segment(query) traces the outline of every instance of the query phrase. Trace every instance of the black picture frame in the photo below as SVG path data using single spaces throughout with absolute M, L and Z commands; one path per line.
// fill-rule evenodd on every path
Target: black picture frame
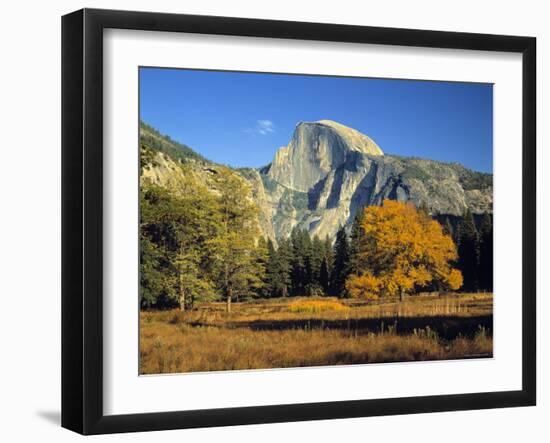
M 432 31 L 188 15 L 84 9 L 64 16 L 62 20 L 62 426 L 83 434 L 95 434 L 342 418 L 524 406 L 536 405 L 536 114 L 536 38 Z M 523 245 L 522 270 L 522 390 L 493 392 L 299 404 L 291 404 L 122 415 L 103 415 L 103 301 L 102 297 L 103 239 L 103 87 L 103 30 L 108 28 L 290 39 L 509 52 L 522 54 L 523 75 L 522 120 Z

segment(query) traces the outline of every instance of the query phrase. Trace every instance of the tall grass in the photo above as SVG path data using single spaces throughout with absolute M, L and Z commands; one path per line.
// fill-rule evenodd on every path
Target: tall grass
M 433 332 L 422 330 L 414 334 L 402 336 L 389 331 L 359 335 L 356 331 L 318 330 L 254 331 L 246 329 L 222 329 L 214 327 L 193 327 L 185 324 L 175 325 L 153 322 L 141 329 L 140 372 L 144 374 L 247 369 L 278 368 L 331 365 L 452 359 L 474 356 L 490 356 L 492 352 L 492 338 L 477 336 L 473 338 L 460 337 L 450 342 L 441 341 Z
M 300 301 L 293 302 L 289 304 L 289 308 L 290 312 L 301 313 L 318 313 L 330 311 L 336 312 L 340 312 L 349 310 L 350 308 L 340 302 L 333 300 L 298 300 Z
M 460 296 L 410 298 L 401 303 L 389 301 L 373 304 L 369 304 L 331 299 L 282 299 L 265 302 L 235 303 L 233 314 L 224 313 L 222 303 L 207 303 L 200 305 L 199 310 L 182 312 L 178 311 L 142 312 L 140 327 L 140 373 L 145 374 L 243 369 L 256 369 L 387 362 L 434 360 L 492 356 L 492 331 L 485 325 L 477 325 L 477 318 L 489 318 L 492 324 L 492 294 L 468 294 Z M 449 328 L 460 331 L 450 339 L 440 334 Z

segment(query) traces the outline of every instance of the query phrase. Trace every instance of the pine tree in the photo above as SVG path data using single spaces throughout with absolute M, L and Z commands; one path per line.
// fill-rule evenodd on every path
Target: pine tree
M 365 215 L 365 211 L 364 208 L 360 208 L 357 212 L 352 225 L 350 234 L 349 247 L 349 272 L 353 273 L 357 273 L 358 267 L 358 247 L 363 231 L 362 227 Z
M 278 254 L 271 239 L 267 239 L 267 259 L 265 273 L 263 293 L 264 296 L 269 297 L 275 296 L 275 287 L 277 279 L 277 272 L 276 268 L 277 264 L 277 258 Z
M 324 254 L 327 260 L 328 267 L 329 269 L 329 273 L 332 269 L 333 263 L 334 258 L 333 243 L 328 234 L 327 234 L 324 241 Z
M 307 230 L 302 230 L 298 228 L 294 228 L 291 234 L 292 254 L 292 291 L 293 295 L 307 295 L 312 281 L 312 244 L 311 239 Z
M 269 297 L 286 297 L 289 293 L 289 287 L 291 282 L 290 275 L 290 266 L 289 245 L 288 241 L 282 240 L 279 241 L 279 248 L 275 249 L 272 241 L 268 240 L 267 246 L 268 254 L 268 258 L 266 266 L 266 281 L 264 294 Z
M 290 295 L 292 281 L 291 278 L 291 272 L 292 270 L 291 265 L 293 257 L 290 239 L 280 239 L 278 243 L 277 256 L 277 262 L 278 278 L 277 282 L 279 291 L 278 294 L 283 297 Z
M 487 213 L 483 214 L 479 230 L 480 244 L 480 255 L 479 278 L 479 283 L 480 289 L 491 292 L 493 291 L 493 223 L 491 214 Z
M 333 271 L 334 261 L 334 255 L 333 250 L 332 243 L 328 234 L 325 238 L 324 243 L 323 259 L 319 275 L 319 282 L 322 288 L 325 295 L 329 295 L 331 292 L 331 276 Z
M 270 255 L 269 250 L 269 244 L 270 242 L 272 247 L 273 245 L 270 239 L 266 240 L 263 236 L 260 236 L 253 254 L 256 262 L 259 269 L 263 270 L 263 276 L 260 280 L 260 284 L 255 286 L 252 290 L 252 295 L 255 297 L 261 297 L 265 295 L 266 290 L 265 288 L 267 280 L 267 269 L 269 262 Z M 239 299 L 237 296 L 237 302 Z
M 303 294 L 304 289 L 303 284 L 305 273 L 305 268 L 303 248 L 300 230 L 296 226 L 292 231 L 290 237 L 290 243 L 292 252 L 291 271 L 291 294 L 294 295 Z
M 448 216 L 447 216 L 443 225 L 444 232 L 446 235 L 450 235 L 454 240 L 454 231 L 452 225 Z
M 467 291 L 477 291 L 479 287 L 479 280 L 478 276 L 479 272 L 480 245 L 479 240 L 479 235 L 477 231 L 473 215 L 471 211 L 467 209 L 460 222 L 459 231 L 458 254 L 459 258 L 458 263 L 458 267 L 461 271 L 464 279 L 463 289 Z
M 322 295 L 323 293 L 322 285 L 320 279 L 320 275 L 323 262 L 324 262 L 326 262 L 325 257 L 324 244 L 316 234 L 311 242 L 311 262 L 309 282 L 306 292 L 309 295 Z M 324 274 L 328 273 L 328 269 L 325 269 Z M 325 268 L 328 266 L 325 264 Z M 324 278 L 326 278 L 325 274 Z
M 322 290 L 323 295 L 328 295 L 330 291 L 330 279 L 329 266 L 326 257 L 323 257 L 319 273 L 319 285 Z
M 314 274 L 313 265 L 313 251 L 312 240 L 306 228 L 301 231 L 301 239 L 302 249 L 304 268 L 304 272 L 303 285 L 305 290 L 304 293 L 306 295 L 311 295 L 311 288 L 315 278 Z
M 331 278 L 331 283 L 332 293 L 340 297 L 346 296 L 345 282 L 350 272 L 350 254 L 348 238 L 344 227 L 342 226 L 338 231 L 336 236 L 334 248 L 334 263 Z

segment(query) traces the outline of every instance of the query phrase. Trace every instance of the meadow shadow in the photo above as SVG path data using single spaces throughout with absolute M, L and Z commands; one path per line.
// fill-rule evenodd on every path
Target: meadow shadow
M 386 332 L 390 331 L 399 335 L 407 335 L 419 331 L 429 329 L 437 333 L 438 337 L 447 340 L 453 340 L 460 335 L 470 337 L 474 336 L 483 327 L 488 335 L 492 335 L 493 323 L 493 314 L 467 317 L 459 316 L 431 316 L 403 317 L 391 316 L 378 318 L 322 319 L 296 319 L 274 320 L 256 320 L 249 322 L 238 323 L 238 327 L 247 327 L 253 330 L 290 330 L 294 329 L 315 330 L 326 329 L 330 330 L 355 331 L 361 334 Z

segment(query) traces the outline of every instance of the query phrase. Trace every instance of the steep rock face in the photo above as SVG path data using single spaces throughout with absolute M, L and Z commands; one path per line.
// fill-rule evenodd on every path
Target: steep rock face
M 350 226 L 358 210 L 369 205 L 380 205 L 384 199 L 411 201 L 418 206 L 425 204 L 433 215 L 462 215 L 467 207 L 475 214 L 492 211 L 492 175 L 472 171 L 456 163 L 452 164 L 423 159 L 385 155 L 371 139 L 355 130 L 331 121 L 323 120 L 318 122 L 298 124 L 289 145 L 279 149 L 270 165 L 261 169 L 245 168 L 232 170 L 250 184 L 250 191 L 247 196 L 256 202 L 260 211 L 258 223 L 264 236 L 274 240 L 288 236 L 294 227 L 305 228 L 313 235 L 333 237 L 341 225 Z M 172 141 L 163 139 L 160 153 L 157 149 L 152 163 L 143 170 L 142 179 L 171 189 L 178 193 L 182 187 L 182 166 L 213 192 L 217 192 L 213 178 L 220 166 L 199 156 L 188 148 L 191 153 L 180 149 L 182 156 L 172 157 Z M 147 134 L 147 128 L 142 129 L 142 136 Z
M 274 237 L 287 237 L 294 227 L 305 228 L 313 235 L 333 237 L 340 226 L 345 225 L 350 226 L 358 210 L 365 206 L 382 204 L 384 199 L 411 201 L 418 206 L 425 204 L 432 214 L 462 215 L 467 207 L 475 213 L 492 212 L 492 176 L 469 170 L 458 164 L 448 164 L 430 160 L 384 155 L 381 149 L 371 139 L 357 131 L 334 122 L 324 120 L 319 122 L 298 124 L 289 146 L 279 148 L 271 165 L 260 170 L 261 181 L 256 180 L 252 187 L 263 187 L 263 197 L 259 205 L 266 219 L 271 219 Z
M 255 202 L 260 210 L 258 218 L 258 223 L 263 236 L 272 239 L 274 242 L 278 236 L 274 229 L 273 219 L 275 219 L 277 207 L 273 204 L 273 200 L 277 198 L 267 190 L 263 183 L 262 176 L 258 170 L 250 168 L 246 168 L 238 170 L 238 173 L 246 179 L 251 184 L 251 197 Z
M 314 123 L 301 122 L 297 125 L 290 143 L 276 152 L 275 157 L 267 173 L 269 177 L 282 185 L 300 192 L 306 192 L 317 183 L 324 178 L 332 171 L 346 162 L 351 155 L 358 153 L 377 155 L 383 155 L 382 150 L 368 137 L 355 130 L 328 120 L 322 120 Z

